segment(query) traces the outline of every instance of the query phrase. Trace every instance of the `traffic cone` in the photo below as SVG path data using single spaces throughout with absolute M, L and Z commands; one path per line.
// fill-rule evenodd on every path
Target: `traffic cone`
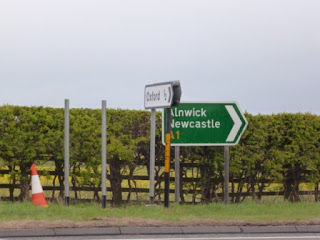
M 31 169 L 31 173 L 32 191 L 32 203 L 39 206 L 48 206 L 47 202 L 44 196 L 43 190 L 41 185 L 40 180 L 35 164 L 32 164 Z

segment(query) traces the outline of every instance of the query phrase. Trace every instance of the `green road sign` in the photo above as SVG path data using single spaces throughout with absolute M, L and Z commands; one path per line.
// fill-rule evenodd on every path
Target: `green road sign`
M 188 103 L 180 103 L 179 106 L 171 108 L 172 119 L 171 124 L 172 129 L 171 134 L 171 146 L 219 146 L 236 145 L 245 129 L 248 123 L 238 106 L 236 102 L 208 103 Z M 164 143 L 164 137 L 166 130 L 166 125 L 167 117 L 166 110 L 163 111 L 162 140 Z

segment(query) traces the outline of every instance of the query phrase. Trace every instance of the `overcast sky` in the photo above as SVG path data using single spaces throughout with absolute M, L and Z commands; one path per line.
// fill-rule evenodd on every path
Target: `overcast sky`
M 259 1 L 237 0 L 233 1 L 197 0 L 100 0 L 73 0 L 53 1 L 33 0 L 24 1 L 1 0 L 0 8 L 0 104 L 35 106 L 64 107 L 64 99 L 70 99 L 70 108 L 101 108 L 101 100 L 106 100 L 109 108 L 144 109 L 144 86 L 149 84 L 180 79 L 182 91 L 181 101 L 236 101 L 242 110 L 254 114 L 260 113 L 267 114 L 283 112 L 309 112 L 320 115 L 320 0 L 273 0 Z

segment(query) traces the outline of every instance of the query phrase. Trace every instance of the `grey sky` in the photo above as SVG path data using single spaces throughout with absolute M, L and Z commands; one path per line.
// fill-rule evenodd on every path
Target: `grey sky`
M 64 107 L 64 98 L 69 98 L 71 107 L 101 108 L 101 100 L 106 99 L 109 107 L 115 108 L 144 109 L 144 85 L 173 80 L 180 80 L 182 89 L 182 101 L 237 101 L 242 110 L 250 113 L 311 112 L 320 115 L 320 1 L 316 0 L 221 1 L 207 0 L 166 0 L 156 1 L 146 0 L 100 1 L 96 0 L 40 1 L 33 0 L 23 1 L 1 0 L 0 8 L 0 104 Z

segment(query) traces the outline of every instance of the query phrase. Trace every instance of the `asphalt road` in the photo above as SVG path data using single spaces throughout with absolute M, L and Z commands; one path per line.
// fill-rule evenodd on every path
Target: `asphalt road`
M 268 240 L 266 239 L 275 240 L 303 240 L 320 239 L 320 233 L 294 234 L 267 234 L 207 234 L 205 235 L 201 234 L 197 234 L 171 235 L 136 235 L 106 236 L 74 236 L 52 237 L 31 237 L 7 238 L 3 238 L 0 240 L 22 240 L 20 239 L 29 240 L 36 240 L 40 239 L 51 240 L 112 240 L 110 239 L 119 240 L 136 240 L 140 239 L 145 240 L 198 240 L 261 240 Z

